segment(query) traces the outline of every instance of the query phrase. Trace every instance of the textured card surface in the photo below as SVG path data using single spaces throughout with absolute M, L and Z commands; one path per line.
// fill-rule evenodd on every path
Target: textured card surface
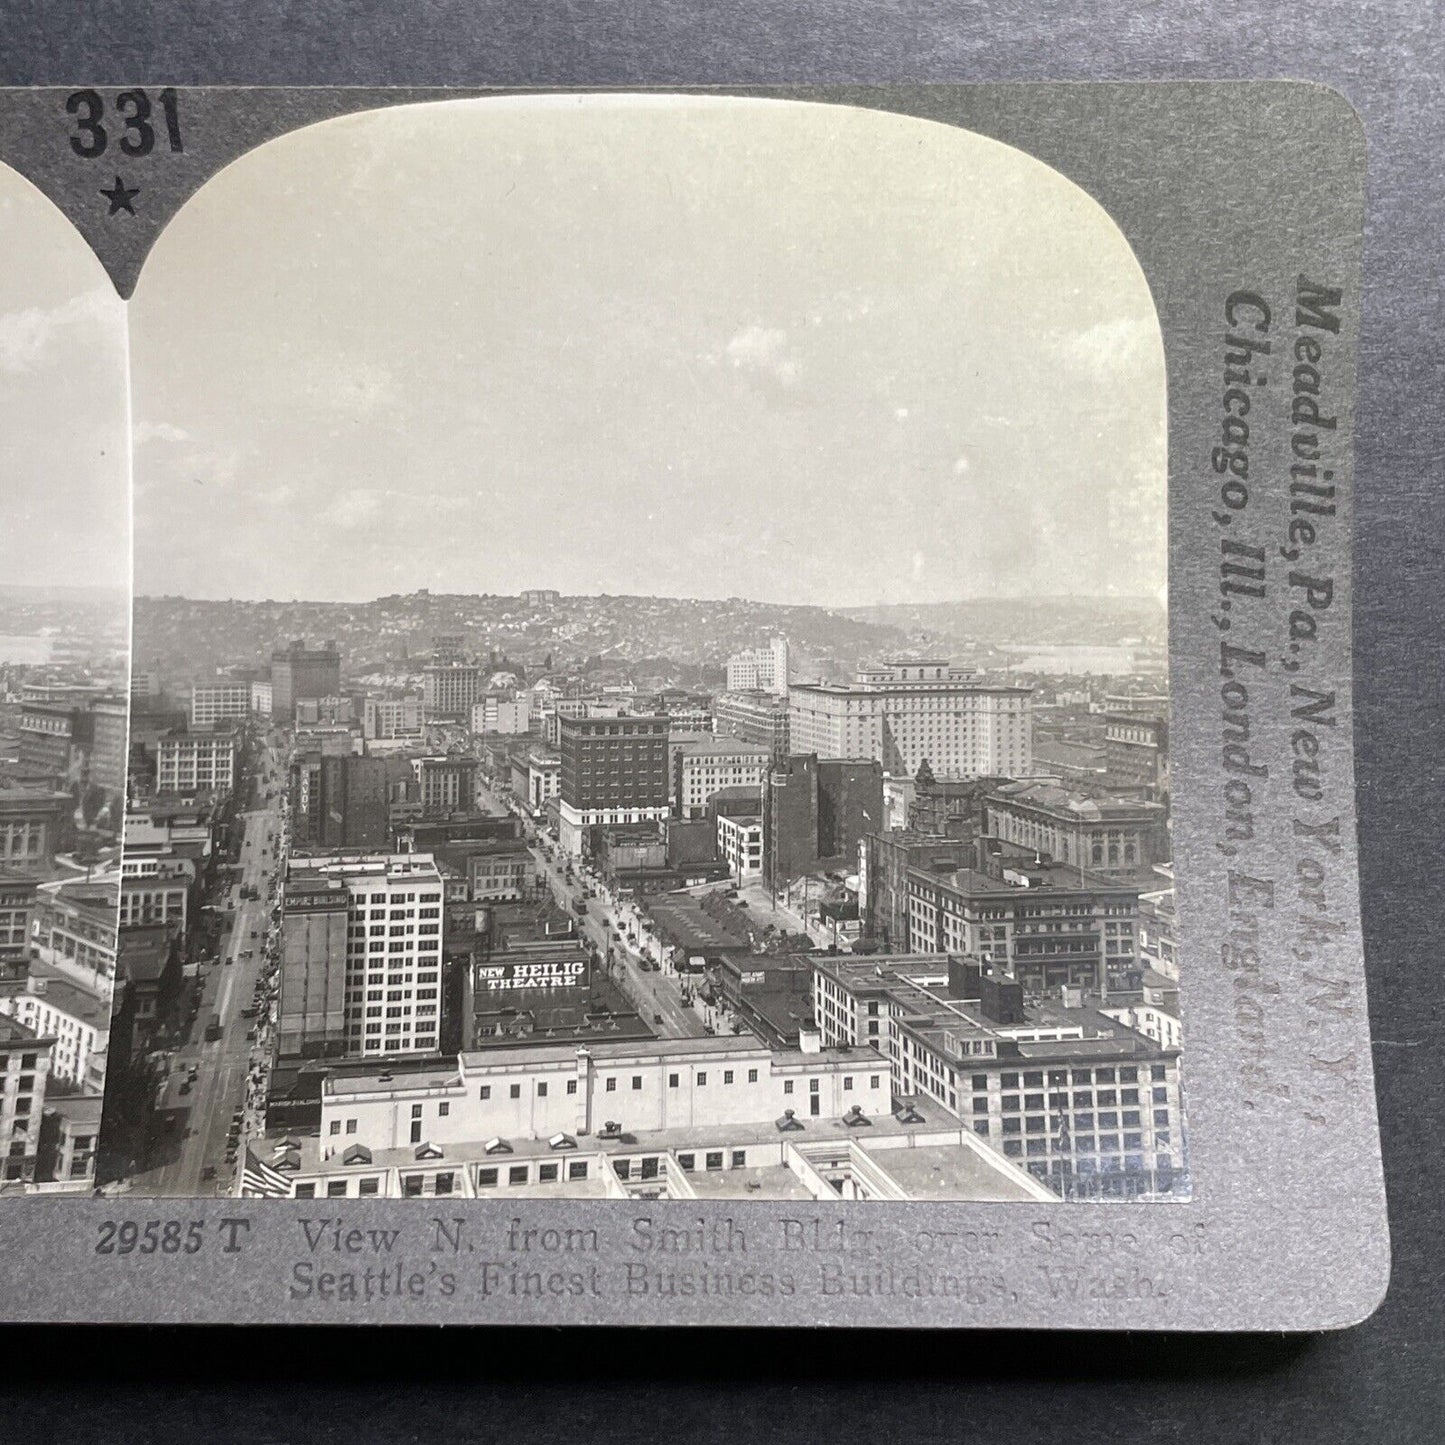
M 1255 82 L 536 92 L 142 88 L 0 91 L 0 211 L 9 245 L 0 327 L 7 535 L 0 542 L 0 1315 L 17 1319 L 909 1325 L 1231 1330 L 1340 1328 L 1374 1309 L 1389 1273 L 1358 911 L 1351 725 L 1350 498 L 1365 148 L 1354 112 L 1322 86 Z

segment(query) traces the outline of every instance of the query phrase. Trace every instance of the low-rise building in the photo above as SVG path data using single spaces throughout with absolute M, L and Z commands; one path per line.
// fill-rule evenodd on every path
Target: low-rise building
M 1170 858 L 1166 811 L 1162 804 L 1131 798 L 1090 796 L 1042 783 L 1005 783 L 988 796 L 985 806 L 989 834 L 1059 861 L 1106 876 L 1137 877 Z
M 37 890 L 31 949 L 33 957 L 99 998 L 112 998 L 116 975 L 119 886 L 116 880 L 87 881 L 76 879 L 42 883 Z
M 1093 1007 L 1026 1006 L 1021 986 L 976 960 L 937 954 L 927 957 L 815 958 L 815 1009 L 824 1046 L 856 1045 L 882 1051 L 889 1059 L 894 1091 L 905 1096 L 924 1096 L 947 1109 L 1007 1159 L 1021 1163 L 1062 1198 L 1177 1196 L 1189 1191 L 1178 1048 L 1151 1038 Z
M 741 881 L 761 876 L 763 872 L 763 824 L 761 816 L 736 816 L 720 813 L 716 815 L 716 836 L 718 859 L 726 864 L 732 876 Z

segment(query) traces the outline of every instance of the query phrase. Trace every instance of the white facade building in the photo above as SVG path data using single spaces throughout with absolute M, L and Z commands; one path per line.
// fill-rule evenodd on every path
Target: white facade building
M 763 776 L 770 763 L 771 755 L 768 749 L 733 738 L 709 738 L 685 744 L 678 749 L 674 762 L 673 797 L 681 818 L 694 819 L 706 816 L 708 800 L 722 789 L 737 787 L 762 788 Z
M 392 740 L 402 738 L 421 738 L 425 731 L 425 712 L 423 700 L 418 695 L 397 698 L 369 697 L 365 699 L 363 714 L 363 736 L 369 740 Z
M 762 875 L 763 869 L 763 825 L 760 816 L 730 816 L 720 813 L 715 821 L 719 856 L 728 866 L 735 878 L 743 880 Z
M 252 710 L 252 684 L 245 682 L 227 682 L 212 684 L 198 684 L 193 687 L 190 712 L 190 723 L 193 728 L 208 728 L 219 722 L 248 716 Z
M 861 670 L 853 683 L 794 683 L 789 692 L 790 752 L 832 758 L 873 758 L 881 763 L 886 773 L 914 775 L 926 759 L 935 777 L 1022 776 L 1032 768 L 1032 709 L 1030 688 L 976 684 L 971 671 L 942 662 L 907 661 Z
M 442 913 L 442 879 L 431 853 L 293 858 L 288 865 L 287 885 L 303 879 L 330 881 L 347 889 L 350 898 L 346 971 L 346 1007 L 347 1051 L 351 1056 L 435 1053 L 439 1041 Z
M 531 695 L 523 693 L 513 698 L 488 695 L 473 705 L 471 717 L 471 731 L 475 733 L 493 733 L 507 735 L 519 735 L 529 733 L 532 723 Z
M 187 732 L 162 736 L 157 743 L 157 791 L 184 794 L 200 792 L 229 792 L 234 785 L 235 751 L 234 739 L 230 735 Z
M 727 691 L 732 692 L 760 691 L 786 696 L 789 691 L 789 654 L 787 640 L 774 637 L 765 648 L 744 650 L 729 657 L 727 664 Z

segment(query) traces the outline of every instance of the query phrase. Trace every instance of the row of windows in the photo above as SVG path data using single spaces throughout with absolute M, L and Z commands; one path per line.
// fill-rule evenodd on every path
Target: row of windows
M 1135 1066 L 1099 1066 L 1095 1068 L 1053 1069 L 1047 1071 L 1048 1084 L 1050 1088 L 1069 1084 L 1078 1085 L 1125 1083 L 1133 1084 L 1139 1082 L 1139 1068 Z M 998 1075 L 999 1083 L 1004 1090 L 1018 1090 L 1021 1078 L 1024 1089 L 1044 1087 L 1045 1071 L 1035 1070 L 1021 1073 L 1009 1071 Z M 1167 1067 L 1163 1064 L 1151 1064 L 1149 1068 L 1149 1078 L 1156 1083 L 1167 1081 Z M 987 1074 L 974 1074 L 971 1078 L 972 1087 L 977 1091 L 987 1090 L 991 1076 Z

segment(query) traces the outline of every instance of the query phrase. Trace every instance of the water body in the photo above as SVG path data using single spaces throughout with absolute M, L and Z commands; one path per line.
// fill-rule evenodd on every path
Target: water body
M 0 634 L 0 664 L 44 665 L 50 662 L 52 655 L 52 640 L 45 636 Z
M 1028 648 L 1003 648 L 1010 655 L 1023 654 L 1009 664 L 1009 671 L 1065 675 L 1117 675 L 1160 670 L 1160 665 L 1152 649 L 1117 646 L 1102 646 L 1068 644 Z

